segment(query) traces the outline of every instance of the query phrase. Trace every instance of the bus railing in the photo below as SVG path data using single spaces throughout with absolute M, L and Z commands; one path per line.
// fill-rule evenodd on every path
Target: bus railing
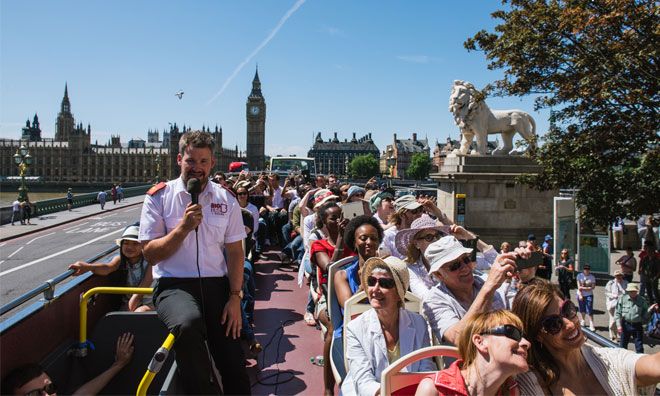
M 47 302 L 51 300 L 55 297 L 55 290 L 57 285 L 72 276 L 74 272 L 73 270 L 68 270 L 63 273 L 53 278 L 46 281 L 41 285 L 29 291 L 0 307 L 0 315 L 3 315 L 11 311 L 43 293 L 43 299 Z M 95 262 L 118 249 L 118 246 L 113 246 L 85 261 L 91 263 Z
M 589 341 L 601 347 L 605 347 L 618 348 L 619 345 L 604 337 L 597 333 L 590 330 L 586 327 L 583 326 L 582 329 L 583 332 Z
M 90 289 L 83 294 L 80 301 L 79 344 L 76 353 L 77 356 L 85 356 L 87 353 L 87 309 L 90 298 L 98 294 L 113 294 L 117 295 L 126 294 L 153 294 L 153 288 L 125 287 L 96 287 L 91 289 Z

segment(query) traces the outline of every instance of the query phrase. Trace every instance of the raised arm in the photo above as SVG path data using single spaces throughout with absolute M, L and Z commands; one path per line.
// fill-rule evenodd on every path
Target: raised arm
M 117 270 L 119 266 L 121 260 L 120 256 L 116 256 L 108 263 L 103 263 L 93 264 L 81 261 L 78 261 L 72 264 L 70 264 L 68 268 L 74 271 L 73 275 L 78 276 L 90 271 L 97 275 L 101 275 L 105 276 Z
M 118 338 L 116 348 L 115 361 L 109 368 L 99 375 L 86 383 L 74 392 L 73 395 L 79 395 L 84 396 L 95 395 L 102 391 L 104 387 L 108 384 L 117 373 L 130 362 L 134 351 L 133 342 L 134 336 L 130 333 L 125 333 Z

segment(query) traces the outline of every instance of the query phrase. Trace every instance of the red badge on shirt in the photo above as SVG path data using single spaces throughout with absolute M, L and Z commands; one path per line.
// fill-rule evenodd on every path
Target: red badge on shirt
M 228 208 L 227 204 L 221 203 L 211 203 L 211 212 L 216 215 L 223 215 L 227 213 L 228 209 Z

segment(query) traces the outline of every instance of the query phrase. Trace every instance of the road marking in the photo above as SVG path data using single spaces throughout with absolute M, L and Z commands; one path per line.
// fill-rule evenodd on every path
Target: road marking
M 37 237 L 33 239 L 26 243 L 26 245 L 28 245 L 30 244 L 34 241 L 41 238 L 55 234 L 55 232 L 53 232 L 51 233 Z
M 6 246 L 6 242 L 2 242 L 4 243 L 0 243 L 0 247 L 4 246 L 5 244 Z
M 81 244 L 72 247 L 52 254 L 48 256 L 32 261 L 14 268 L 1 272 L 0 273 L 0 277 L 33 265 L 39 263 L 57 256 L 71 251 L 79 248 L 86 245 L 90 244 L 114 234 L 116 234 L 123 231 L 123 229 L 120 229 L 109 233 L 93 239 Z
M 142 208 L 139 207 L 135 207 L 133 208 L 129 208 L 131 209 L 124 210 L 124 212 L 129 212 L 134 211 Z
M 80 227 L 80 226 L 88 224 L 90 222 L 85 222 L 80 224 L 79 224 L 75 226 L 63 229 L 62 231 L 68 231 L 68 230 Z
M 0 260 L 0 264 L 4 263 L 6 261 L 4 260 Z
M 23 246 L 19 247 L 18 249 L 8 256 L 7 257 L 7 258 L 11 258 L 13 256 L 25 247 Z

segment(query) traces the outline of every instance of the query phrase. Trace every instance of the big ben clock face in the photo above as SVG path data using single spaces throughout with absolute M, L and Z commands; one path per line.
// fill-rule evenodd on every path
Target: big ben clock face
M 253 106 L 251 107 L 250 108 L 250 114 L 255 115 L 255 116 L 259 114 L 260 110 L 261 109 L 257 106 Z

